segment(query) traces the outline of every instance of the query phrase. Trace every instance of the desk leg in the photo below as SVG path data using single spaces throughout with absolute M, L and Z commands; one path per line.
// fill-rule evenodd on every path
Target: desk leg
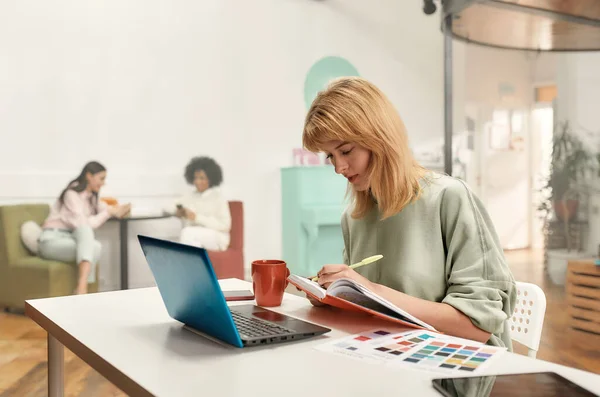
M 52 335 L 48 334 L 48 395 L 50 397 L 64 397 L 64 346 L 56 339 Z
M 119 220 L 120 230 L 120 257 L 121 279 L 121 290 L 128 289 L 128 223 L 124 220 Z

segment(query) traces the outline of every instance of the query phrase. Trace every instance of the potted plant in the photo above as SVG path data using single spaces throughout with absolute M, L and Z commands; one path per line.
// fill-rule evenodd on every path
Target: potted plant
M 597 166 L 599 158 L 586 149 L 581 139 L 572 131 L 568 122 L 557 123 L 553 138 L 553 144 L 549 176 L 545 188 L 545 198 L 540 207 L 548 221 L 554 217 L 563 227 L 566 247 L 562 249 L 547 249 L 548 260 L 547 267 L 550 278 L 556 284 L 564 284 L 566 275 L 567 264 L 569 260 L 584 256 L 574 244 L 571 238 L 570 223 L 575 219 L 579 206 L 579 200 L 583 191 L 582 187 L 585 179 L 590 177 Z

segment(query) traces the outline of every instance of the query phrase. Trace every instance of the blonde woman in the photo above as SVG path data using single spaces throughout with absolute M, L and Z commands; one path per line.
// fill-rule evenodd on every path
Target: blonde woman
M 382 297 L 447 334 L 500 346 L 512 347 L 506 319 L 511 315 L 515 304 L 516 290 L 514 279 L 507 265 L 493 225 L 481 202 L 461 180 L 426 170 L 417 163 L 411 154 L 404 125 L 399 115 L 387 97 L 376 87 L 364 79 L 353 77 L 336 80 L 316 97 L 306 117 L 303 134 L 303 145 L 312 152 L 325 152 L 337 172 L 348 179 L 351 203 L 342 216 L 341 224 L 344 240 L 344 264 L 327 264 L 318 272 L 319 283 L 325 287 L 338 278 L 354 279 Z M 378 253 L 385 257 L 377 263 L 352 270 L 347 265 Z

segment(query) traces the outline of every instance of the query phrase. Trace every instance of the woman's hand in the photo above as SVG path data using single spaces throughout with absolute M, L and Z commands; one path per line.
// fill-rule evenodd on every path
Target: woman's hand
M 342 278 L 346 278 L 351 279 L 356 281 L 368 289 L 372 289 L 371 286 L 372 283 L 366 278 L 358 273 L 347 265 L 343 264 L 329 264 L 324 266 L 317 274 L 318 278 L 317 282 L 323 287 L 326 288 L 333 282 L 338 279 Z
M 308 294 L 305 293 L 306 297 L 310 302 L 313 306 L 318 307 L 326 306 L 326 304 L 322 303 L 317 300 L 313 298 Z M 303 292 L 304 291 L 297 287 L 296 288 L 297 290 L 301 292 Z M 313 277 L 312 276 L 307 279 L 312 280 Z
M 184 208 L 184 217 L 189 220 L 193 221 L 196 219 L 196 215 L 194 211 L 190 210 L 191 209 Z
M 118 218 L 122 218 L 129 213 L 131 209 L 131 205 L 130 204 L 126 204 L 124 205 L 116 205 L 108 207 L 109 214 L 113 217 Z

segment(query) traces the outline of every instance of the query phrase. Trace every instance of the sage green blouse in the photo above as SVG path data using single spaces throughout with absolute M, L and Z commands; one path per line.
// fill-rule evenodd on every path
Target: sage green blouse
M 356 270 L 371 281 L 422 299 L 449 304 L 468 316 L 477 327 L 492 334 L 487 344 L 512 348 L 507 319 L 513 314 L 516 296 L 515 281 L 507 264 L 492 222 L 482 203 L 461 180 L 445 175 L 431 173 L 421 181 L 422 193 L 420 198 L 409 205 L 397 214 L 382 221 L 377 205 L 363 219 L 352 219 L 352 205 L 344 213 L 341 221 L 345 246 L 344 253 L 344 263 L 349 264 L 356 263 L 369 256 L 381 254 L 385 257 L 379 261 Z

